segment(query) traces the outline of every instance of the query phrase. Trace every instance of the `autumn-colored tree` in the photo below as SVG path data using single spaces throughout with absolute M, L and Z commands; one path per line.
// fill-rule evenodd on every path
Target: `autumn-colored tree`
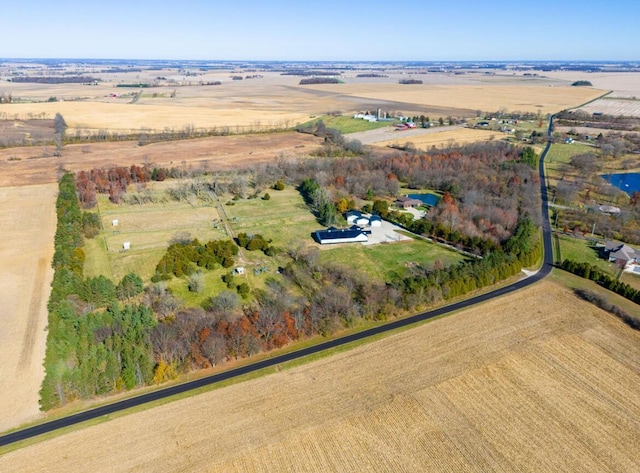
M 344 198 L 340 199 L 336 205 L 336 208 L 339 214 L 345 214 L 349 207 L 349 203 L 347 199 L 343 197 Z

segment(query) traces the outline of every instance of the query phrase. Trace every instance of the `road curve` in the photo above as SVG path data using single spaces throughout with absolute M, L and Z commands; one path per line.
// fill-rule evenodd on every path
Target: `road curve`
M 544 160 L 551 144 L 549 139 L 539 161 L 539 169 L 542 203 L 542 222 L 544 255 L 542 267 L 534 274 L 514 283 L 475 297 L 376 327 L 367 330 L 324 342 L 320 344 L 260 361 L 255 363 L 177 385 L 172 386 L 61 418 L 50 421 L 0 436 L 0 446 L 6 445 L 31 438 L 60 429 L 127 409 L 214 384 L 256 371 L 374 336 L 380 334 L 411 325 L 505 295 L 533 284 L 544 278 L 552 271 L 553 259 L 548 207 L 547 188 L 544 170 Z M 549 121 L 548 136 L 550 138 L 553 122 L 553 115 Z

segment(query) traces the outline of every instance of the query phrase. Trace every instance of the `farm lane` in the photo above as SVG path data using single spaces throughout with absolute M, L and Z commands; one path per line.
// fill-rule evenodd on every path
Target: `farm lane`
M 30 438 L 93 419 L 159 400 L 231 379 L 317 353 L 421 322 L 497 298 L 532 285 L 549 275 L 553 267 L 553 257 L 548 206 L 548 196 L 544 168 L 544 160 L 551 146 L 549 139 L 540 157 L 539 166 L 544 254 L 543 264 L 537 272 L 521 280 L 488 293 L 483 294 L 452 304 L 373 328 L 285 354 L 227 371 L 116 402 L 0 436 L 0 445 L 6 445 Z M 547 134 L 550 139 L 554 117 L 551 116 Z

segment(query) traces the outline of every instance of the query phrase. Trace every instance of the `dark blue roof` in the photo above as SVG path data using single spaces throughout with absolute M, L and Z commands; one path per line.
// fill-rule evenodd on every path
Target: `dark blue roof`
M 360 235 L 365 234 L 362 230 L 358 229 L 348 228 L 350 229 L 335 229 L 319 230 L 315 232 L 316 236 L 318 240 L 329 240 L 344 239 L 355 238 Z

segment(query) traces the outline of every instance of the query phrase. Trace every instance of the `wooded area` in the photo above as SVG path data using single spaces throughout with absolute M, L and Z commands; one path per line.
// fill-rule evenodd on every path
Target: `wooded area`
M 92 207 L 97 193 L 108 193 L 112 202 L 119 203 L 130 184 L 168 178 L 173 172 L 136 166 L 78 173 L 77 179 L 67 173 L 61 181 L 57 206 L 59 222 L 54 259 L 55 274 L 51 299 L 45 381 L 41 393 L 44 410 L 70 401 L 172 379 L 179 373 L 218 365 L 230 359 L 254 355 L 315 334 L 329 335 L 342 328 L 357 326 L 361 320 L 380 320 L 406 314 L 511 277 L 539 260 L 541 253 L 538 230 L 536 156 L 530 151 L 500 142 L 432 152 L 370 154 L 351 158 L 321 158 L 292 161 L 283 160 L 251 170 L 254 190 L 298 185 L 311 210 L 326 223 L 343 218 L 341 213 L 363 199 L 373 199 L 372 209 L 382 217 L 397 222 L 416 233 L 471 251 L 477 256 L 447 268 L 438 261 L 431 267 L 414 266 L 407 275 L 396 275 L 387 280 L 372 278 L 352 265 L 332 261 L 322 262 L 317 248 L 305 246 L 277 248 L 259 234 L 239 233 L 236 241 L 218 240 L 202 244 L 196 240 L 173 242 L 157 265 L 155 277 L 145 286 L 137 275 L 129 274 L 116 284 L 103 276 L 83 277 L 83 236 L 95 235 L 97 222 L 79 207 Z M 265 288 L 251 290 L 246 284 L 237 284 L 232 272 L 222 276 L 229 290 L 223 290 L 197 308 L 188 308 L 169 290 L 165 280 L 175 277 L 189 277 L 189 290 L 199 291 L 201 271 L 232 266 L 239 246 L 285 262 L 277 275 L 267 277 Z M 389 201 L 398 194 L 401 182 L 415 188 L 430 188 L 442 193 L 444 198 L 421 219 L 414 221 L 389 208 Z M 248 190 L 238 174 L 232 181 L 206 183 L 206 175 L 202 185 L 241 196 Z

